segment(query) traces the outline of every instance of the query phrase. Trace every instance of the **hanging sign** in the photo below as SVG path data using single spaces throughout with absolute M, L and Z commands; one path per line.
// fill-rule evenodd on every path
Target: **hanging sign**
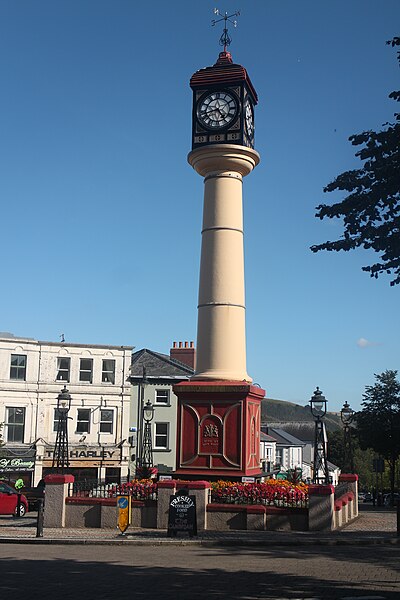
M 131 496 L 118 496 L 117 499 L 118 521 L 117 522 L 118 527 L 123 534 L 131 523 Z
M 187 490 L 180 490 L 174 495 L 170 497 L 168 524 L 168 529 L 167 536 L 176 537 L 179 531 L 188 532 L 189 536 L 197 535 L 197 525 L 196 504 L 196 500 L 195 496 L 189 496 Z

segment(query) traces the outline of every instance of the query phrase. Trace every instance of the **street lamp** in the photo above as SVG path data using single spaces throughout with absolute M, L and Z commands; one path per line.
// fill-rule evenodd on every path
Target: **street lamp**
M 137 444 L 136 470 L 142 466 L 142 456 L 144 436 L 144 423 L 143 418 L 144 402 L 145 390 L 149 383 L 147 379 L 146 371 L 146 367 L 143 365 L 142 377 L 138 384 L 138 421 Z
M 143 409 L 144 431 L 142 453 L 142 462 L 141 467 L 145 469 L 149 469 L 153 467 L 152 443 L 151 428 L 150 424 L 154 416 L 154 406 L 148 399 Z
M 57 398 L 57 416 L 58 418 L 56 439 L 53 456 L 52 468 L 64 474 L 65 468 L 69 468 L 68 436 L 67 427 L 68 417 L 68 413 L 71 407 L 71 396 L 68 389 L 64 386 Z
M 355 411 L 351 409 L 351 407 L 346 400 L 340 414 L 341 418 L 344 428 L 344 462 L 343 466 L 344 472 L 354 473 L 354 464 L 352 443 L 351 430 L 350 426 L 354 419 Z
M 315 419 L 314 455 L 313 466 L 313 477 L 312 482 L 315 484 L 329 485 L 329 476 L 326 453 L 326 441 L 325 426 L 322 420 L 327 411 L 326 407 L 327 403 L 326 399 L 318 387 L 317 387 L 309 402 L 310 402 L 311 412 Z

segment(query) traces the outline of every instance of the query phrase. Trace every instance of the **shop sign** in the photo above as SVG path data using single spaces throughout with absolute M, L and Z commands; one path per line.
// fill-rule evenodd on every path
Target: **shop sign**
M 167 535 L 171 537 L 176 537 L 179 531 L 188 532 L 189 536 L 197 535 L 196 497 L 188 494 L 188 490 L 184 489 L 177 491 L 176 495 L 170 496 L 168 523 L 168 530 Z
M 92 459 L 103 460 L 119 460 L 120 456 L 120 452 L 119 449 L 92 448 L 71 448 L 69 451 L 69 458 L 71 461 L 78 460 Z M 54 453 L 54 449 L 46 449 L 46 458 L 52 458 Z
M 35 460 L 31 458 L 17 457 L 13 456 L 1 457 L 0 455 L 0 472 L 23 471 L 34 471 Z

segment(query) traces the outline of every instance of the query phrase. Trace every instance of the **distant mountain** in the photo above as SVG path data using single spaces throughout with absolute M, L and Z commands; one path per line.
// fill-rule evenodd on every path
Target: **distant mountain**
M 262 424 L 267 425 L 270 423 L 297 422 L 314 422 L 314 418 L 311 413 L 311 410 L 309 406 L 302 406 L 291 402 L 267 398 L 262 400 L 261 409 L 261 416 Z M 324 420 L 328 430 L 334 430 L 341 427 L 341 421 L 340 416 L 335 413 L 327 412 Z

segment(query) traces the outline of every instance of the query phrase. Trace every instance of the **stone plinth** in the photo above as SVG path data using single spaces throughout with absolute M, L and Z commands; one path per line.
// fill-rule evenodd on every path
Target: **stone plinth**
M 176 473 L 184 479 L 205 478 L 220 476 L 228 477 L 255 476 L 260 475 L 260 439 L 261 401 L 265 395 L 265 391 L 244 381 L 192 381 L 174 385 L 174 392 L 178 398 L 177 465 Z

